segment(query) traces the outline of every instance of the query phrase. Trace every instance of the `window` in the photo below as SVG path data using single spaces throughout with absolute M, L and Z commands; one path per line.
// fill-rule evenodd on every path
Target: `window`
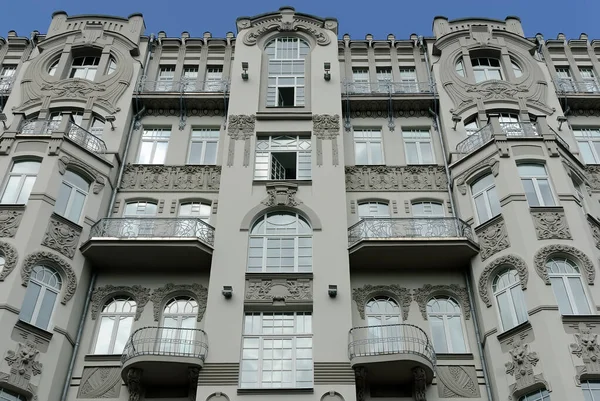
M 510 137 L 513 136 L 521 137 L 524 136 L 537 136 L 537 128 L 534 122 L 526 122 L 524 123 L 520 122 L 519 115 L 512 113 L 499 113 L 499 123 L 502 130 L 504 134 Z
M 465 70 L 464 63 L 462 58 L 461 58 L 456 62 L 455 66 L 455 70 L 458 75 L 462 77 L 465 77 Z
M 436 202 L 426 201 L 421 202 L 416 202 L 412 204 L 412 213 L 414 217 L 444 217 L 444 209 L 442 203 Z
M 552 288 L 554 292 L 560 311 L 562 315 L 582 315 L 591 314 L 591 311 L 582 281 L 579 269 L 575 263 L 568 259 L 563 257 L 554 257 L 547 262 L 546 265 Z
M 573 132 L 578 144 L 583 160 L 586 164 L 600 164 L 600 128 L 574 128 Z
M 598 92 L 599 90 L 598 82 L 595 75 L 592 67 L 580 67 L 579 69 L 583 81 L 581 86 L 581 90 L 587 92 Z
M 364 201 L 358 203 L 358 213 L 360 219 L 378 217 L 390 217 L 389 205 L 387 203 L 374 201 Z
M 183 70 L 182 79 L 182 88 L 183 92 L 195 90 L 196 86 L 196 81 L 198 77 L 198 67 L 190 66 L 184 66 Z
M 211 92 L 219 92 L 224 90 L 223 75 L 223 66 L 208 66 L 207 69 L 206 75 L 205 90 Z M 282 71 L 286 71 L 285 67 Z
M 306 42 L 297 38 L 287 37 L 273 39 L 266 47 L 266 52 L 269 60 L 268 65 L 268 75 L 267 106 L 284 107 L 304 106 L 305 102 L 305 59 L 309 51 L 309 47 Z
M 525 192 L 526 197 L 530 206 L 555 206 L 554 199 L 545 166 L 540 164 L 518 164 L 518 169 Z
M 434 156 L 430 132 L 427 130 L 403 130 L 402 134 L 404 142 L 407 164 L 434 164 Z
M 2 388 L 0 388 L 0 401 L 26 401 L 26 398 L 23 396 L 10 391 Z
M 107 75 L 109 75 L 115 72 L 117 68 L 117 64 L 115 59 L 111 56 L 108 63 L 107 70 Z
M 2 65 L 0 72 L 0 92 L 4 91 L 8 91 L 12 86 L 17 67 L 16 65 Z
M 415 93 L 419 92 L 419 86 L 418 86 L 416 73 L 414 68 L 408 68 L 404 67 L 400 69 L 400 83 L 397 88 L 396 92 L 405 93 Z
M 519 401 L 550 401 L 550 396 L 547 390 L 538 390 L 534 392 L 519 398 Z
M 491 174 L 488 174 L 480 178 L 471 184 L 471 190 L 479 223 L 482 223 L 501 213 L 501 207 L 498 198 L 493 178 Z
M 179 208 L 179 217 L 194 217 L 199 218 L 206 223 L 209 223 L 211 212 L 211 205 L 206 203 L 196 202 L 187 202 L 181 204 Z
M 557 81 L 558 86 L 560 91 L 569 92 L 575 92 L 575 87 L 570 71 L 569 67 L 557 67 L 556 70 L 558 80 Z
M 94 117 L 90 128 L 90 133 L 91 133 L 96 137 L 100 139 L 102 139 L 104 128 L 105 122 L 101 119 L 97 117 Z
M 90 56 L 86 56 L 82 57 L 76 57 L 73 59 L 72 66 L 69 78 L 77 78 L 89 80 L 93 81 L 95 77 L 98 67 L 100 61 L 100 57 Z
M 366 67 L 356 67 L 352 69 L 354 86 L 354 93 L 370 93 L 370 88 L 369 69 Z
M 141 201 L 139 202 L 133 202 L 127 203 L 124 213 L 124 217 L 137 216 L 155 216 L 157 211 L 157 204 L 150 202 Z
M 307 180 L 311 180 L 311 139 L 307 136 L 266 136 L 268 137 L 258 137 L 256 145 L 255 171 L 254 178 L 257 180 L 283 180 L 288 179 Z
M 584 395 L 584 401 L 600 401 L 600 381 L 596 380 L 582 381 L 581 385 Z
M 171 65 L 167 66 L 162 65 L 159 69 L 158 78 L 156 84 L 156 91 L 172 91 L 174 88 L 174 84 L 175 66 Z
M 48 70 L 48 74 L 51 76 L 55 76 L 56 74 L 58 65 L 60 61 L 60 59 L 58 59 L 51 63 L 51 64 Z
M 197 347 L 194 340 L 197 316 L 198 312 L 198 304 L 196 300 L 190 297 L 183 296 L 173 298 L 167 302 L 163 311 L 162 329 L 161 336 L 160 351 L 167 354 L 188 355 L 193 354 Z
M 59 192 L 55 207 L 55 212 L 60 215 L 76 223 L 78 223 L 81 217 L 90 185 L 88 181 L 79 175 L 69 170 L 67 170 L 64 175 L 63 181 Z
M 307 312 L 289 312 L 287 313 L 249 313 L 245 314 L 240 384 L 240 388 L 313 388 L 312 331 L 312 323 L 311 314 Z
M 504 332 L 528 320 L 528 316 L 523 292 L 517 271 L 513 269 L 508 268 L 499 272 L 494 279 L 492 285 L 492 290 L 497 303 L 500 317 L 501 327 Z
M 62 285 L 60 275 L 54 270 L 45 266 L 38 265 L 33 267 L 23 303 L 20 313 L 19 319 L 38 327 L 44 330 L 48 330 L 55 304 Z
M 432 333 L 432 339 L 434 347 L 437 353 L 465 353 L 467 351 L 463 327 L 462 313 L 459 305 L 452 297 L 434 297 L 427 303 L 427 313 Z
M 135 218 L 131 220 L 126 220 L 122 230 L 121 236 L 130 238 L 140 236 L 145 237 L 149 237 L 153 236 L 154 230 L 154 223 L 153 219 L 144 219 L 142 218 L 155 216 L 157 212 L 157 207 L 156 203 L 142 201 L 137 202 L 130 202 L 125 206 L 124 217 Z
M 36 161 L 18 161 L 14 163 L 10 173 L 0 201 L 1 204 L 26 204 L 31 192 L 40 168 L 40 162 Z
M 137 306 L 135 301 L 129 297 L 115 297 L 107 302 L 104 306 L 100 315 L 98 332 L 96 342 L 94 349 L 94 354 L 121 354 L 129 337 L 134 319 Z
M 248 272 L 312 272 L 312 229 L 309 223 L 302 217 L 295 213 L 283 212 L 274 212 L 261 216 L 253 226 L 250 232 L 248 260 Z
M 216 165 L 218 144 L 220 132 L 219 129 L 206 129 L 193 129 L 192 131 L 190 149 L 188 160 L 188 164 L 211 165 Z
M 515 78 L 520 78 L 523 74 L 521 67 L 519 66 L 513 58 L 511 58 L 511 65 Z
M 169 129 L 149 128 L 144 130 L 141 141 L 140 151 L 138 158 L 137 163 L 142 164 L 164 164 L 168 147 L 171 132 Z
M 483 82 L 489 80 L 503 80 L 502 76 L 500 62 L 497 58 L 473 58 L 471 60 L 476 83 Z
M 367 335 L 368 337 L 366 346 L 359 346 L 360 351 L 366 355 L 375 355 L 385 353 L 396 353 L 403 349 L 405 341 L 403 337 L 405 334 L 400 326 L 401 320 L 401 311 L 397 302 L 393 299 L 387 296 L 377 296 L 372 298 L 366 303 L 365 310 L 365 314 L 368 328 Z
M 355 164 L 360 165 L 379 165 L 384 164 L 383 159 L 382 135 L 380 130 L 372 129 L 362 129 L 356 130 L 355 128 L 354 133 Z
M 383 92 L 386 93 L 390 91 L 390 87 L 392 80 L 392 71 L 391 67 L 376 67 L 376 74 L 379 87 L 379 92 Z

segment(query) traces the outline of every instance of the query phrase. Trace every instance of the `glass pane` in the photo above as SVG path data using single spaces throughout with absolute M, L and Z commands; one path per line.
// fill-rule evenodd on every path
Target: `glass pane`
M 21 204 L 26 204 L 29 197 L 31 193 L 33 187 L 35 183 L 36 177 L 29 176 L 25 178 L 24 183 L 16 203 Z
M 537 196 L 533 182 L 531 179 L 522 179 L 522 181 L 525 192 L 526 197 L 530 206 L 540 206 L 540 203 Z
M 585 292 L 580 277 L 569 277 L 568 280 L 569 285 L 574 298 L 573 301 L 577 309 L 577 314 L 589 314 L 591 313 Z
M 153 144 L 152 142 L 142 142 L 140 152 L 137 163 L 144 164 L 149 164 L 152 150 Z
M 36 321 L 35 325 L 43 329 L 47 329 L 48 327 L 53 310 L 57 294 L 51 291 L 45 290 L 44 295 L 42 302 Z
M 109 352 L 110 343 L 112 336 L 113 329 L 115 321 L 114 317 L 107 316 L 103 316 L 100 322 L 100 326 L 98 332 L 94 354 L 108 354 Z
M 436 317 L 429 317 L 431 327 L 432 337 L 433 342 L 436 353 L 445 353 L 449 352 L 448 345 L 444 328 L 444 324 L 442 318 Z
M 364 165 L 368 164 L 367 151 L 367 144 L 365 143 L 355 143 L 355 164 L 360 165 Z
M 205 157 L 204 164 L 211 165 L 212 165 L 216 164 L 217 152 L 217 146 L 218 146 L 217 142 L 208 142 L 206 145 Z
M 510 290 L 512 296 L 517 317 L 517 324 L 523 323 L 528 320 L 528 317 L 524 294 L 520 286 L 516 286 L 518 287 L 514 287 Z
M 544 206 L 554 206 L 554 201 L 548 180 L 544 179 L 538 179 L 538 184 L 540 191 L 544 204 Z
M 373 142 L 369 145 L 371 145 L 371 164 L 383 164 L 382 153 L 382 144 L 379 142 Z
M 423 143 L 420 143 L 420 148 L 422 160 L 420 161 L 425 164 L 433 164 L 434 160 L 433 159 L 433 155 L 432 150 L 431 143 L 427 142 Z
M 188 164 L 201 164 L 202 160 L 201 155 L 202 157 L 203 142 L 192 142 L 191 146 L 190 147 L 190 152 L 188 162 Z
M 474 199 L 477 213 L 479 222 L 482 223 L 486 221 L 491 218 L 487 209 L 485 196 L 481 195 L 479 195 Z
M 484 190 L 486 188 L 493 185 L 494 181 L 491 174 L 489 174 L 481 178 L 472 184 L 472 192 L 473 194 L 477 194 Z
M 16 203 L 17 197 L 19 196 L 17 192 L 20 184 L 21 178 L 20 176 L 14 176 L 9 178 L 0 203 L 9 204 Z
M 15 163 L 11 171 L 13 173 L 19 173 L 36 174 L 38 173 L 40 168 L 40 164 L 39 162 L 31 161 L 27 161 L 25 162 L 21 162 Z
M 596 163 L 596 161 L 592 150 L 589 142 L 587 141 L 580 141 L 582 142 L 578 142 L 581 155 L 582 155 L 583 159 L 586 164 L 592 164 Z
M 462 327 L 461 316 L 448 316 L 447 319 L 449 326 L 449 330 L 451 338 L 452 348 L 452 352 L 457 353 L 466 353 L 466 346 Z
M 503 330 L 505 331 L 517 325 L 511 312 L 512 306 L 509 298 L 507 292 L 503 292 L 497 296 L 497 299 L 500 316 L 501 321 Z
M 120 320 L 117 334 L 116 335 L 114 348 L 112 352 L 114 354 L 120 354 L 123 350 L 128 339 L 130 334 L 133 321 L 132 315 L 127 317 L 121 317 Z
M 80 218 L 84 205 L 86 197 L 81 192 L 75 191 L 73 193 L 73 197 L 70 209 L 68 215 L 64 217 L 66 217 L 70 220 L 74 222 L 79 222 Z
M 152 164 L 163 164 L 165 160 L 168 144 L 167 142 L 160 142 L 156 143 L 156 148 L 154 156 L 152 162 Z
M 417 144 L 413 142 L 409 142 L 405 143 L 406 148 L 407 162 L 409 164 L 419 164 L 419 160 L 417 152 Z
M 573 310 L 569 301 L 564 283 L 562 277 L 550 277 L 551 285 L 557 301 L 561 314 L 566 315 L 573 314 Z
M 488 189 L 487 194 L 490 206 L 492 216 L 495 216 L 501 213 L 501 206 L 499 200 L 497 196 L 496 188 L 495 187 Z
M 25 322 L 32 323 L 33 314 L 37 301 L 41 288 L 38 284 L 30 281 L 28 285 L 20 313 L 19 318 Z

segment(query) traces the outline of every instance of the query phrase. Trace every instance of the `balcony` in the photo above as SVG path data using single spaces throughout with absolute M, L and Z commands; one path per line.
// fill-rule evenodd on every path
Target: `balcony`
M 195 115 L 206 110 L 212 111 L 216 109 L 223 109 L 229 92 L 229 82 L 225 80 L 198 81 L 194 80 L 168 81 L 161 81 L 147 80 L 143 77 L 137 88 L 137 92 L 140 99 L 142 99 L 147 109 L 151 110 L 156 109 L 171 109 L 176 110 L 178 116 L 183 100 L 190 115 Z
M 214 238 L 214 228 L 198 218 L 129 218 L 103 218 L 91 227 L 89 239 L 82 245 L 81 251 L 97 268 L 122 270 L 123 269 L 142 268 L 146 270 L 158 270 L 167 266 L 172 270 L 177 269 L 189 271 L 198 271 L 198 269 L 209 269 L 211 264 Z
M 378 81 L 374 82 L 342 82 L 342 95 L 375 96 L 399 96 L 403 95 L 410 96 L 416 96 L 424 94 L 431 96 L 434 92 L 434 86 L 429 82 L 403 81 L 404 82 L 382 81 Z
M 207 335 L 203 330 L 189 328 L 145 327 L 133 332 L 125 345 L 121 360 L 122 369 L 121 373 L 123 380 L 127 383 L 129 369 L 138 369 L 142 370 L 141 379 L 142 384 L 151 384 L 157 386 L 180 386 L 189 384 L 189 368 L 202 368 L 208 351 Z
M 434 218 L 365 218 L 348 229 L 348 234 L 350 261 L 351 268 L 449 268 L 462 267 L 469 263 L 472 257 L 478 253 L 479 249 L 469 225 L 461 220 L 454 218 L 436 217 Z
M 73 122 L 69 121 L 67 125 L 65 138 L 90 152 L 100 155 L 106 153 L 107 149 L 105 144 L 102 140 Z M 25 136 L 50 136 L 54 133 L 60 133 L 61 120 L 51 120 L 33 119 L 24 121 L 19 128 L 18 134 Z
M 436 361 L 436 356 L 433 346 L 425 332 L 417 326 L 406 324 L 386 325 L 351 328 L 349 334 L 349 356 L 352 368 L 363 367 L 367 368 L 366 377 L 371 385 L 384 385 L 389 382 L 399 385 L 406 385 L 413 381 L 413 369 L 420 368 L 424 370 L 427 384 L 432 383 Z
M 600 96 L 600 85 L 596 79 L 592 79 L 580 81 L 576 81 L 569 79 L 559 79 L 555 81 L 555 85 L 557 93 L 560 97 L 565 97 L 569 98 L 569 105 L 571 109 L 584 108 L 589 108 L 594 106 Z M 593 101 L 593 105 L 589 103 Z

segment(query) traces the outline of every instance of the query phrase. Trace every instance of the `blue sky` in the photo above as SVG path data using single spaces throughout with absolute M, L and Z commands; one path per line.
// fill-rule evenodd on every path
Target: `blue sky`
M 148 34 L 164 30 L 170 36 L 179 36 L 182 31 L 188 31 L 193 36 L 200 36 L 208 30 L 215 37 L 223 37 L 227 31 L 236 32 L 235 19 L 240 16 L 253 15 L 276 10 L 283 5 L 291 5 L 298 11 L 323 16 L 332 16 L 338 18 L 340 25 L 340 36 L 347 32 L 355 39 L 362 39 L 367 32 L 382 40 L 391 32 L 401 39 L 407 39 L 411 33 L 427 36 L 432 36 L 431 24 L 434 16 L 443 15 L 451 19 L 474 16 L 502 19 L 508 15 L 516 15 L 521 18 L 527 36 L 533 36 L 540 31 L 546 39 L 555 37 L 560 31 L 570 38 L 577 38 L 582 31 L 591 37 L 600 39 L 600 0 L 390 0 L 386 1 L 294 0 L 211 0 L 205 1 L 143 0 L 0 0 L 3 4 L 0 14 L 0 36 L 5 36 L 9 30 L 16 30 L 20 36 L 28 36 L 33 29 L 45 33 L 48 27 L 52 12 L 64 9 L 69 15 L 94 13 L 126 16 L 137 11 L 144 14 Z

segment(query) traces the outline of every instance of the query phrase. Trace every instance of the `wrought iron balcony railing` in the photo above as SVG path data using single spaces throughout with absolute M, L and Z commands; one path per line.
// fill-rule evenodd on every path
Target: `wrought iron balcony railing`
M 490 123 L 482 128 L 468 136 L 467 138 L 459 143 L 456 148 L 457 152 L 461 153 L 466 154 L 470 153 L 486 144 L 488 142 L 493 139 L 493 131 Z
M 14 82 L 14 77 L 12 76 L 4 76 L 0 77 L 0 94 L 10 92 L 13 86 Z
M 348 350 L 350 359 L 367 356 L 375 356 L 397 354 L 414 354 L 426 358 L 434 367 L 436 363 L 436 356 L 434 348 L 427 335 L 421 328 L 410 324 L 393 324 L 389 325 L 384 325 L 357 327 L 351 329 L 349 333 L 349 341 Z
M 532 122 L 499 122 L 500 126 L 502 130 L 502 133 L 509 137 L 536 137 L 539 135 L 538 133 L 536 124 Z
M 56 131 L 60 125 L 60 121 L 55 120 L 31 119 L 29 120 L 23 121 L 19 129 L 19 133 L 23 135 L 51 135 L 53 131 Z
M 207 244 L 212 246 L 214 242 L 214 228 L 198 218 L 145 218 L 125 217 L 123 218 L 104 218 L 93 225 L 90 231 L 90 238 L 144 239 L 197 239 Z
M 348 229 L 348 239 L 350 246 L 361 240 L 376 239 L 397 239 L 408 238 L 412 239 L 445 238 L 466 238 L 474 241 L 473 233 L 470 226 L 465 222 L 457 218 L 435 217 L 430 218 L 365 218 Z
M 104 154 L 107 150 L 105 143 L 100 139 L 78 125 L 72 122 L 69 122 L 67 128 L 67 138 L 81 147 L 86 149 L 91 152 L 98 154 Z M 59 130 L 61 122 L 60 120 L 53 120 L 31 119 L 23 122 L 19 130 L 19 134 L 24 135 L 32 135 L 49 136 L 54 132 Z
M 558 92 L 563 93 L 585 93 L 600 94 L 600 85 L 596 80 L 592 80 L 576 81 L 569 79 L 560 79 L 555 82 L 556 88 Z
M 344 94 L 361 95 L 375 95 L 408 94 L 416 94 L 425 93 L 430 94 L 434 92 L 432 84 L 429 82 L 417 82 L 405 81 L 401 82 L 385 81 L 379 81 L 375 82 L 342 82 L 342 91 Z
M 153 81 L 142 79 L 139 85 L 139 92 L 156 93 L 221 93 L 228 92 L 229 85 L 228 81 L 224 80 L 197 81 L 193 80 L 171 81 Z
M 129 338 L 125 346 L 121 359 L 121 363 L 124 364 L 129 360 L 138 356 L 145 356 L 149 355 L 162 356 L 170 356 L 196 358 L 204 361 L 208 351 L 208 341 L 206 333 L 200 329 L 161 327 L 144 327 L 134 331 Z

